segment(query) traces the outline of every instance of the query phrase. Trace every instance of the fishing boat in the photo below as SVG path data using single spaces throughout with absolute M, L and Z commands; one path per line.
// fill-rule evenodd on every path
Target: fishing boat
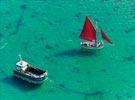
M 16 78 L 17 78 L 28 82 L 33 84 L 38 85 L 43 83 L 45 79 L 47 79 L 48 72 L 32 66 L 22 59 L 20 55 L 20 60 L 16 63 L 16 67 L 13 72 L 14 72 L 15 79 Z
M 94 27 L 92 23 L 88 17 L 86 16 L 85 22 L 81 33 L 80 36 L 80 38 L 84 40 L 84 42 L 83 40 L 80 44 L 82 48 L 89 49 L 102 49 L 104 46 L 104 41 L 103 40 L 107 41 L 109 44 L 112 44 L 111 40 L 109 39 L 102 29 L 101 28 L 99 33 L 101 33 L 101 38 L 102 38 L 99 42 L 99 38 L 98 40 L 97 37 L 98 31 Z

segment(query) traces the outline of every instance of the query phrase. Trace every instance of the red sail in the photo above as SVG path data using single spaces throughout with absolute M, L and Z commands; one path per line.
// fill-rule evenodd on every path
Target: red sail
M 105 34 L 101 28 L 101 34 L 103 39 L 107 41 L 108 43 L 112 44 L 112 42 L 110 40 Z
M 85 40 L 91 41 L 92 40 L 96 40 L 96 29 L 95 31 L 94 27 L 91 22 L 89 18 L 86 16 L 86 18 L 82 31 L 80 35 L 80 39 L 81 38 Z

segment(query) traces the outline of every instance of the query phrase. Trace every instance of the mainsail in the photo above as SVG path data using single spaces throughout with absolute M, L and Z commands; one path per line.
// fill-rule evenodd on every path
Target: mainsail
M 89 18 L 86 16 L 86 18 L 82 31 L 80 35 L 80 39 L 81 38 L 85 40 L 92 41 L 92 40 L 96 40 L 96 31 Z
M 101 34 L 103 39 L 107 41 L 108 43 L 112 44 L 111 40 L 107 37 L 103 30 L 101 28 Z

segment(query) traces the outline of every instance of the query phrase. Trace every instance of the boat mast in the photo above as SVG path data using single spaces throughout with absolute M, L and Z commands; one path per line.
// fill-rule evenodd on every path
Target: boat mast
M 95 24 L 96 22 L 95 30 L 96 28 L 96 37 L 98 37 L 98 35 L 97 35 L 99 31 L 98 28 L 99 30 L 98 26 L 98 22 L 96 20 Z M 98 41 L 98 40 L 99 39 L 95 40 Z
M 98 41 L 100 39 L 102 42 L 102 39 L 100 35 L 98 35 L 100 32 L 100 28 L 98 22 L 99 21 L 95 21 L 96 25 L 95 23 L 96 34 L 97 40 L 95 41 Z
M 98 22 L 97 21 L 95 22 L 96 24 L 95 28 L 97 32 L 99 31 L 98 28 L 99 30 L 98 26 Z
M 18 55 L 20 60 L 22 61 L 23 60 L 21 54 Z

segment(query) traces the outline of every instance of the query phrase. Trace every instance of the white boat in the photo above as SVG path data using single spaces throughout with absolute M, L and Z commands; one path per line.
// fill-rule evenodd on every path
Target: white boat
M 20 60 L 16 63 L 16 67 L 13 72 L 14 72 L 14 74 L 15 78 L 19 78 L 20 79 L 28 82 L 34 84 L 39 85 L 37 84 L 42 84 L 43 83 L 46 78 L 47 80 L 48 72 L 32 66 L 28 64 L 29 63 L 23 60 L 22 59 L 20 56 Z

